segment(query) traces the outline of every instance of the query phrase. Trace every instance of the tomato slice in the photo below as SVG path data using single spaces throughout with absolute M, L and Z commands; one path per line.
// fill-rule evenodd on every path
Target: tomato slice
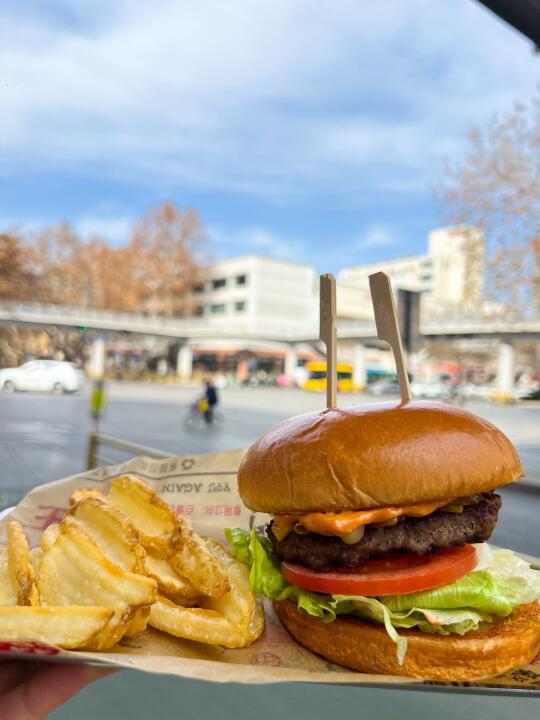
M 423 557 L 409 556 L 397 556 L 368 561 L 358 568 L 350 569 L 342 569 L 325 573 L 315 572 L 301 565 L 285 562 L 281 564 L 282 573 L 286 580 L 301 588 L 321 593 L 349 595 L 378 596 L 407 593 L 430 589 L 451 583 L 474 570 L 478 563 L 475 548 L 468 544 L 460 547 L 450 548 Z

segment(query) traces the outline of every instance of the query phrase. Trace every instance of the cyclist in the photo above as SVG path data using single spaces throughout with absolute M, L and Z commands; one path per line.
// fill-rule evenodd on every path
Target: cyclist
M 217 389 L 210 378 L 205 381 L 205 393 L 204 398 L 206 401 L 206 408 L 204 411 L 204 417 L 207 425 L 212 425 L 214 418 L 214 409 L 219 401 Z

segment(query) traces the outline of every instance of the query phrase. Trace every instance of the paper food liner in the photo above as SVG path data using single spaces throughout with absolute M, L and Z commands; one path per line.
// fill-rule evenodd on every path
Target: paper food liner
M 401 677 L 364 674 L 349 670 L 320 658 L 295 642 L 281 625 L 270 603 L 265 604 L 265 629 L 261 638 L 248 648 L 231 650 L 176 638 L 151 628 L 136 638 L 124 639 L 110 652 L 66 651 L 37 642 L 17 643 L 0 642 L 0 656 L 25 655 L 44 662 L 84 662 L 216 682 L 262 683 L 305 682 L 358 684 L 375 686 L 394 685 L 413 687 L 469 688 L 473 690 L 515 692 L 519 689 L 528 695 L 540 693 L 540 657 L 531 665 L 510 671 L 498 677 L 474 683 L 437 683 Z M 266 522 L 267 516 L 254 514 L 243 505 L 238 493 L 236 475 L 245 450 L 158 460 L 146 457 L 138 457 L 119 465 L 89 471 L 33 489 L 0 524 L 0 543 L 5 543 L 6 524 L 13 519 L 21 521 L 31 546 L 39 544 L 39 538 L 47 526 L 60 520 L 69 506 L 69 496 L 76 488 L 95 487 L 106 492 L 112 479 L 127 472 L 133 473 L 145 481 L 181 515 L 188 517 L 197 531 L 224 541 L 223 529 L 232 526 L 247 529 Z

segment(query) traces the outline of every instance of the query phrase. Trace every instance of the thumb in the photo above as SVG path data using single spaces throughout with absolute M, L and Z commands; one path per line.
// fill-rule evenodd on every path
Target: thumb
M 0 720 L 42 720 L 51 712 L 66 702 L 88 684 L 117 671 L 113 669 L 106 669 L 80 665 L 52 665 L 39 670 L 25 682 L 8 692 L 2 700 L 2 707 L 0 711 Z

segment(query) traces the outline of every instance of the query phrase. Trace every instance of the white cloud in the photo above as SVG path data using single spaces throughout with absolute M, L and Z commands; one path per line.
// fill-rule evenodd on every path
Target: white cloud
M 26 221 L 22 222 L 18 219 L 6 216 L 2 216 L 0 219 L 0 232 L 12 232 L 33 233 L 43 228 L 43 224 L 36 220 Z
M 131 233 L 134 223 L 134 219 L 126 216 L 115 216 L 87 215 L 74 220 L 71 224 L 76 232 L 85 242 L 96 236 L 106 240 L 115 245 L 127 243 L 131 238 Z M 45 228 L 55 226 L 61 221 L 42 218 L 36 218 L 22 222 L 6 216 L 0 218 L 0 232 L 15 229 L 30 235 L 37 233 Z
M 402 243 L 390 226 L 376 224 L 369 227 L 365 233 L 354 243 L 356 249 L 379 249 L 399 246 Z
M 15 3 L 3 17 L 0 138 L 4 159 L 0 175 L 35 168 L 90 174 L 168 190 L 179 183 L 283 198 L 338 196 L 346 203 L 360 203 L 367 190 L 398 188 L 420 193 L 444 155 L 461 153 L 467 127 L 531 94 L 538 76 L 538 60 L 531 56 L 530 44 L 471 0 L 437 3 L 420 0 L 390 0 L 372 5 L 351 0 L 267 0 L 254 3 L 245 0 L 147 3 L 129 2 L 88 4 L 65 0 L 56 20 L 53 11 L 23 10 L 25 3 Z
M 215 226 L 210 226 L 207 230 L 209 238 L 218 257 L 222 255 L 225 249 L 229 256 L 253 253 L 283 259 L 305 262 L 306 249 L 304 243 L 299 240 L 282 236 L 261 227 L 254 227 L 240 228 L 229 231 L 224 230 Z
M 113 217 L 85 216 L 76 221 L 74 225 L 77 232 L 81 235 L 84 240 L 88 240 L 96 236 L 107 240 L 114 244 L 123 244 L 129 242 L 134 222 L 133 218 L 125 217 Z

